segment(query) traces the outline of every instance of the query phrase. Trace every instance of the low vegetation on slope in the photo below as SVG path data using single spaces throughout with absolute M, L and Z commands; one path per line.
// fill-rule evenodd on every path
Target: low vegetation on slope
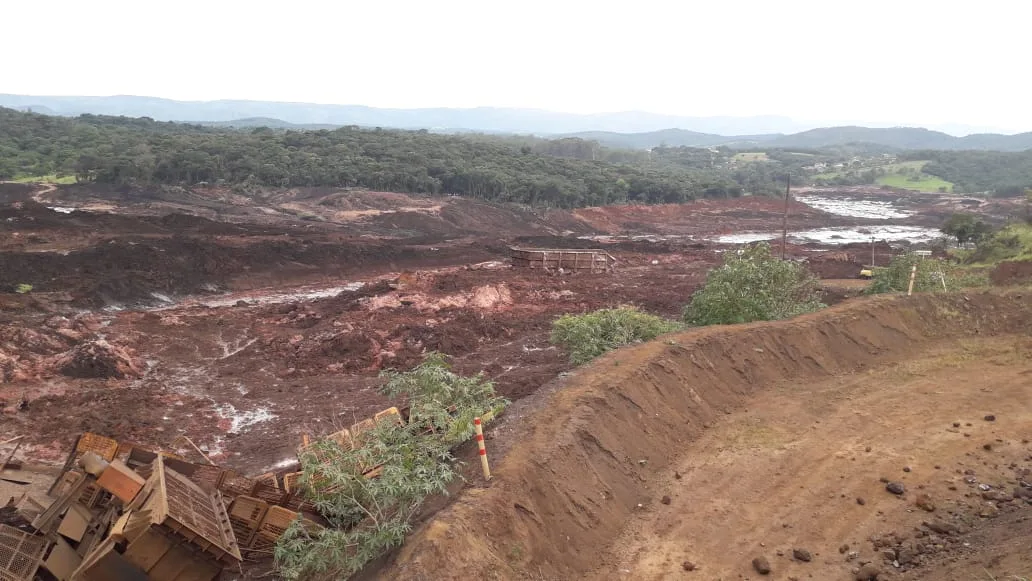
M 783 319 L 823 308 L 818 280 L 801 264 L 773 257 L 769 244 L 762 242 L 725 254 L 725 265 L 710 272 L 704 286 L 693 295 L 683 314 L 684 322 L 693 326 L 730 324 Z M 562 347 L 571 354 L 571 362 L 577 365 L 583 364 L 613 349 L 654 339 L 660 335 L 683 328 L 682 324 L 638 311 L 629 307 L 605 309 L 581 315 L 566 315 L 554 321 L 551 339 L 553 343 Z
M 783 319 L 823 308 L 818 280 L 801 264 L 773 257 L 768 243 L 759 243 L 739 250 L 726 252 L 724 265 L 710 272 L 705 285 L 692 296 L 691 301 L 684 311 L 684 322 L 694 326 L 740 323 Z
M 611 350 L 625 345 L 652 340 L 659 336 L 679 329 L 680 325 L 674 322 L 627 307 L 612 309 L 604 309 L 581 315 L 565 315 L 556 320 L 553 326 L 551 341 L 567 350 L 571 355 L 572 364 L 581 365 Z
M 1005 261 L 1032 261 L 1032 225 L 1017 223 L 1006 226 L 981 240 L 974 250 L 967 257 L 968 262 L 974 264 L 992 265 Z
M 281 575 L 289 580 L 324 581 L 345 579 L 391 548 L 402 544 L 411 528 L 411 521 L 429 496 L 446 492 L 447 485 L 458 477 L 451 449 L 470 438 L 474 431 L 474 417 L 500 413 L 508 402 L 495 394 L 493 384 L 481 376 L 465 377 L 451 372 L 443 355 L 431 352 L 420 365 L 408 372 L 387 371 L 383 375 L 385 396 L 405 398 L 410 408 L 408 423 L 382 422 L 362 434 L 354 447 L 345 447 L 335 440 L 320 441 L 301 453 L 303 472 L 301 483 L 320 513 L 331 522 L 328 528 L 311 527 L 301 520 L 295 521 L 277 543 L 275 556 Z M 370 470 L 375 468 L 378 473 L 372 478 Z

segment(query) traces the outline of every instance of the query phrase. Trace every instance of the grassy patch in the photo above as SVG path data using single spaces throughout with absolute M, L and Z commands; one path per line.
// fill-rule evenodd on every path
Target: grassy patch
M 746 162 L 757 162 L 770 161 L 766 152 L 742 152 L 736 154 L 733 159 L 737 161 Z
M 939 192 L 944 188 L 946 192 L 951 192 L 953 188 L 953 184 L 938 177 L 922 173 L 915 175 L 907 175 L 895 173 L 891 173 L 884 176 L 877 178 L 876 183 L 880 185 L 913 190 L 917 190 L 923 192 Z
M 77 183 L 74 176 L 58 176 L 54 174 L 41 176 L 26 176 L 15 178 L 12 181 L 16 183 L 41 183 L 64 184 L 64 185 Z
M 876 184 L 925 192 L 939 192 L 942 187 L 948 192 L 952 192 L 953 184 L 935 176 L 920 172 L 928 161 L 922 160 L 917 160 L 877 166 L 868 166 L 847 168 L 839 171 L 828 172 L 814 175 L 812 179 L 817 180 L 830 180 L 840 177 L 849 172 L 861 173 L 873 169 L 882 170 L 886 174 L 877 178 Z

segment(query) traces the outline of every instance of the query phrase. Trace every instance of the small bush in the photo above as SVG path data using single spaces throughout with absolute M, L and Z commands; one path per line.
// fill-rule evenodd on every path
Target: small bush
M 474 435 L 474 419 L 485 414 L 498 415 L 510 402 L 496 394 L 493 383 L 485 379 L 482 373 L 469 377 L 459 375 L 451 371 L 444 355 L 433 352 L 426 355 L 422 363 L 409 372 L 385 371 L 380 375 L 386 381 L 381 391 L 390 398 L 407 398 L 410 407 L 409 421 L 426 427 L 443 437 L 446 443 L 453 445 L 466 441 Z
M 970 273 L 959 276 L 955 265 L 945 260 L 923 258 L 913 254 L 895 256 L 887 267 L 875 269 L 873 280 L 866 290 L 867 295 L 892 292 L 907 292 L 912 268 L 917 265 L 913 292 L 939 292 L 958 289 L 967 286 L 980 286 L 984 280 L 984 275 L 980 276 Z
M 690 303 L 684 310 L 685 323 L 696 326 L 743 323 L 752 321 L 777 320 L 817 310 L 826 306 L 820 302 L 821 294 L 818 280 L 802 265 L 773 257 L 768 243 L 760 243 L 734 252 L 726 252 L 724 265 L 710 272 L 704 286 L 693 294 Z
M 33 286 L 29 284 L 22 283 L 14 286 L 14 291 L 19 294 L 27 294 L 33 290 Z
M 296 520 L 280 538 L 274 551 L 279 574 L 287 580 L 326 581 L 348 578 L 374 559 L 404 542 L 413 518 L 429 495 L 445 493 L 449 483 L 459 476 L 450 449 L 474 434 L 473 419 L 488 412 L 499 413 L 507 403 L 482 376 L 464 377 L 451 372 L 443 355 L 430 352 L 419 366 L 408 372 L 385 371 L 383 392 L 392 397 L 406 397 L 410 406 L 409 421 L 403 425 L 383 421 L 362 435 L 354 449 L 346 449 L 334 441 L 319 441 L 300 454 L 303 471 L 300 484 L 306 497 L 329 522 L 329 528 L 313 530 Z M 379 474 L 373 478 L 366 473 L 379 466 Z
M 579 365 L 587 362 L 611 350 L 628 344 L 652 340 L 658 336 L 682 328 L 678 323 L 645 313 L 629 306 L 611 309 L 604 309 L 581 315 L 564 315 L 554 322 L 551 337 L 552 343 L 561 346 L 570 353 L 572 363 Z

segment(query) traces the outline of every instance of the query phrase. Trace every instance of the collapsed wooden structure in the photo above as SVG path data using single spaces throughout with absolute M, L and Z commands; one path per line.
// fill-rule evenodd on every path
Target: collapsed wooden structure
M 595 249 L 555 249 L 510 247 L 510 255 L 513 266 L 521 268 L 539 269 L 556 272 L 574 272 L 607 273 L 615 270 L 616 259 L 605 250 Z
M 275 472 L 248 477 L 209 463 L 195 463 L 173 453 L 151 450 L 88 432 L 80 436 L 48 493 L 54 500 L 47 507 L 26 495 L 3 508 L 17 517 L 0 524 L 0 581 L 31 581 L 43 570 L 59 581 L 214 581 L 226 567 L 236 568 L 244 558 L 267 558 L 286 529 L 298 518 L 312 532 L 323 525 L 301 487 L 301 471 L 282 475 L 282 483 Z M 321 439 L 337 443 L 342 451 L 359 447 L 363 434 L 382 422 L 403 424 L 406 418 L 394 406 Z M 311 450 L 321 462 L 335 462 L 338 458 L 318 458 L 321 450 L 306 439 L 298 454 Z M 366 478 L 376 478 L 382 468 L 378 466 L 360 467 Z

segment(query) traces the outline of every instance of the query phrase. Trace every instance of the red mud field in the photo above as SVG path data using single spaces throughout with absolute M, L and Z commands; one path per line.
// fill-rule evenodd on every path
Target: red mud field
M 159 448 L 185 434 L 221 465 L 249 475 L 288 469 L 304 433 L 318 437 L 391 405 L 377 392 L 381 370 L 411 368 L 430 350 L 446 353 L 460 373 L 484 373 L 514 405 L 490 435 L 496 453 L 519 448 L 536 427 L 528 418 L 536 414 L 570 369 L 567 354 L 548 343 L 550 326 L 558 315 L 629 304 L 673 319 L 730 246 L 709 242 L 710 235 L 748 231 L 776 231 L 781 225 L 782 202 L 747 198 L 672 206 L 536 210 L 466 200 L 325 189 L 270 191 L 246 195 L 223 188 L 108 189 L 82 186 L 32 188 L 2 184 L 0 194 L 0 440 L 25 434 L 21 456 L 36 463 L 59 463 L 83 430 Z M 870 245 L 834 247 L 789 245 L 787 254 L 829 281 L 826 302 L 835 303 L 857 294 L 856 276 L 869 259 Z M 510 267 L 508 246 L 607 249 L 617 260 L 615 273 L 559 275 Z M 792 204 L 789 229 L 869 223 Z M 517 509 L 512 525 L 571 510 L 558 501 L 548 508 Z M 609 535 L 611 526 L 588 515 L 577 522 Z M 861 340 L 862 364 L 886 351 Z M 822 347 L 813 341 L 792 348 L 796 360 L 808 360 L 805 351 Z M 878 244 L 875 259 L 887 260 L 895 249 Z M 10 291 L 23 283 L 33 289 L 22 295 Z M 757 372 L 750 366 L 735 372 L 746 378 Z M 459 496 L 482 494 L 476 487 Z

